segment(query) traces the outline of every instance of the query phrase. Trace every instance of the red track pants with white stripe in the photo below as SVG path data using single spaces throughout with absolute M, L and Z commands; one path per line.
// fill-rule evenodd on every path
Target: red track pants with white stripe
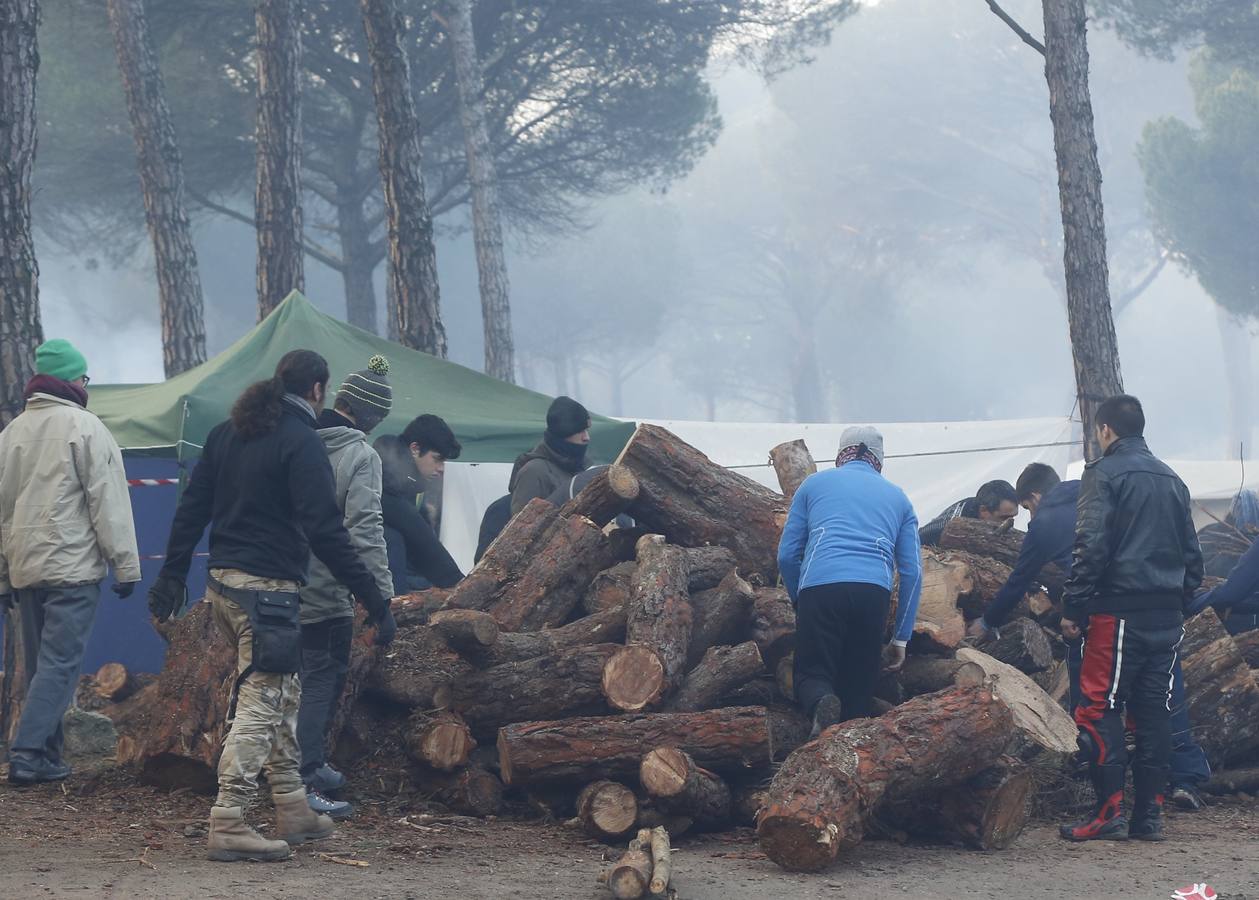
M 1133 765 L 1165 769 L 1169 764 L 1171 746 L 1170 703 L 1172 672 L 1184 630 L 1179 611 L 1152 610 L 1117 614 L 1092 614 L 1088 621 L 1080 678 L 1082 701 L 1075 710 L 1075 720 L 1080 730 L 1080 744 L 1093 763 L 1127 765 L 1124 722 L 1125 708 L 1134 721 L 1137 747 Z

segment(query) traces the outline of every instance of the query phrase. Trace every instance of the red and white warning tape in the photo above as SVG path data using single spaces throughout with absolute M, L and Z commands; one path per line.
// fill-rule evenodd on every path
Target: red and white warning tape
M 128 479 L 128 485 L 132 487 L 147 486 L 156 486 L 179 485 L 179 478 L 141 478 L 139 479 Z

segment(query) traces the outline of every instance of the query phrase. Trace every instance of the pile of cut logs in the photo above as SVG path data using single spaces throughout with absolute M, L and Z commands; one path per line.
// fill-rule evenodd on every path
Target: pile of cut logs
M 460 585 L 394 599 L 399 636 L 385 651 L 372 646 L 372 631 L 360 628 L 332 741 L 352 777 L 368 769 L 391 788 L 411 789 L 462 814 L 495 815 L 511 797 L 575 821 L 596 838 L 614 842 L 660 826 L 671 834 L 755 824 L 764 852 L 788 869 L 820 869 L 868 834 L 944 838 L 982 849 L 1005 847 L 1020 833 L 1033 789 L 1029 763 L 1073 752 L 1076 730 L 1063 707 L 1068 685 L 1054 606 L 1046 592 L 1027 597 L 1017 618 L 981 649 L 965 645 L 966 620 L 982 613 L 1014 564 L 1022 534 L 962 519 L 949 523 L 940 549 L 924 551 L 924 589 L 908 660 L 901 674 L 880 681 L 880 716 L 836 726 L 809 742 L 810 725 L 790 702 L 795 619 L 791 601 L 777 583 L 776 547 L 792 493 L 813 468 L 802 441 L 776 448 L 771 455 L 785 495 L 722 468 L 664 429 L 644 424 L 617 460 L 561 509 L 536 499 L 516 516 Z M 166 629 L 167 663 L 157 682 L 107 710 L 120 725 L 119 759 L 155 785 L 212 789 L 235 657 L 201 603 Z M 1218 760 L 1240 759 L 1259 748 L 1259 691 L 1240 650 L 1211 616 L 1190 628 L 1185 664 L 1194 712 L 1213 725 L 1208 748 Z M 623 513 L 633 517 L 633 529 L 612 524 Z M 1062 573 L 1049 573 L 1046 588 L 1057 590 Z

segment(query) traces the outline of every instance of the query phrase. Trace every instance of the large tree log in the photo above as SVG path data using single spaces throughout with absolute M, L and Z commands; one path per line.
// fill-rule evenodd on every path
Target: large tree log
M 469 660 L 480 667 L 485 668 L 547 656 L 552 656 L 562 651 L 593 644 L 620 643 L 625 639 L 626 610 L 622 607 L 583 617 L 558 628 L 530 632 L 500 633 L 494 644 L 481 651 L 467 654 Z
M 781 495 L 710 461 L 705 455 L 659 426 L 640 425 L 617 461 L 631 468 L 640 481 L 640 495 L 629 510 L 636 520 L 651 529 L 665 535 L 671 542 L 693 547 L 709 544 L 728 547 L 734 552 L 741 572 L 746 576 L 759 575 L 771 584 L 777 576 L 776 554 L 778 541 L 787 512 L 787 503 Z
M 918 656 L 911 656 L 906 659 L 905 664 L 898 676 L 906 698 L 947 689 L 952 687 L 973 686 L 983 684 L 987 677 L 982 667 L 975 663 L 957 659 L 946 659 Z
M 738 644 L 750 630 L 755 593 L 752 587 L 732 569 L 717 587 L 691 594 L 690 598 L 693 614 L 693 623 L 687 665 L 693 668 L 711 647 Z
M 221 750 L 230 691 L 236 676 L 237 649 L 220 633 L 214 622 L 210 602 L 196 603 L 183 618 L 171 623 L 165 664 L 156 684 L 139 695 L 145 702 L 128 704 L 128 711 L 115 722 L 119 733 L 118 764 L 139 767 L 141 781 L 164 789 L 189 788 L 197 792 L 211 792 L 217 785 L 216 767 Z
M 1017 618 L 1000 627 L 993 638 L 983 643 L 980 648 L 991 657 L 1012 666 L 1029 675 L 1047 670 L 1054 661 L 1053 652 L 1048 639 L 1040 625 L 1028 618 Z
M 997 696 L 1011 710 L 1014 725 L 1012 754 L 1025 758 L 1043 749 L 1053 753 L 1070 754 L 1077 749 L 1077 728 L 1070 715 L 1026 674 L 973 648 L 962 648 L 957 653 L 957 660 L 974 663 L 983 669 Z
M 688 673 L 676 695 L 668 702 L 667 707 L 673 711 L 698 711 L 713 706 L 723 695 L 763 673 L 764 667 L 757 645 L 752 640 L 736 646 L 718 646 L 710 648 L 698 665 Z
M 817 467 L 808 448 L 803 439 L 781 443 L 769 451 L 770 461 L 775 470 L 784 498 L 789 501 L 793 498 L 795 492 L 808 476 L 817 473 Z
M 626 609 L 631 595 L 633 578 L 637 565 L 635 561 L 619 563 L 597 574 L 583 596 L 582 605 L 587 614 L 591 615 L 611 609 Z
M 494 617 L 478 610 L 458 609 L 435 611 L 429 618 L 429 624 L 447 643 L 451 647 L 466 654 L 481 651 L 493 646 L 499 638 L 499 626 Z
M 492 773 L 480 768 L 474 767 L 451 773 L 426 773 L 419 787 L 423 793 L 441 803 L 456 813 L 484 818 L 498 814 L 503 808 L 503 785 L 499 778 Z
M 425 590 L 413 592 L 393 598 L 390 606 L 398 626 L 427 624 L 431 615 L 448 607 L 452 591 L 447 589 L 437 588 L 430 588 Z
M 682 547 L 683 554 L 687 559 L 688 582 L 688 592 L 693 594 L 719 586 L 732 571 L 737 571 L 737 561 L 733 552 L 723 546 Z
M 884 796 L 907 796 L 966 780 L 994 763 L 1000 756 L 1012 726 L 1010 711 L 985 687 L 960 688 L 911 700 L 880 718 L 857 720 L 828 730 L 818 739 L 800 748 L 784 763 L 770 786 L 768 803 L 759 816 L 758 835 L 761 847 L 774 862 L 791 871 L 817 871 L 831 864 L 841 849 L 854 846 L 862 839 L 866 818 Z
M 626 646 L 608 662 L 603 679 L 604 692 L 610 705 L 623 711 L 636 712 L 657 704 L 679 684 L 685 671 L 692 627 L 692 611 L 688 600 L 686 558 L 677 548 L 669 546 L 660 535 L 647 535 L 640 539 L 638 546 L 638 562 L 632 584 L 632 595 L 627 613 Z
M 1253 669 L 1259 668 L 1259 628 L 1233 635 L 1233 639 L 1247 664 Z
M 472 664 L 451 648 L 435 630 L 425 624 L 399 628 L 396 638 L 383 655 L 379 665 L 368 676 L 364 689 L 371 694 L 409 709 L 433 709 L 440 705 L 436 700 L 449 684 L 471 675 L 475 670 Z
M 614 464 L 602 470 L 587 483 L 578 494 L 561 507 L 560 515 L 569 518 L 584 517 L 602 528 L 627 509 L 637 498 L 640 490 L 638 480 L 630 468 Z
M 622 647 L 615 644 L 596 644 L 559 650 L 550 655 L 502 665 L 469 674 L 451 682 L 438 697 L 442 704 L 460 713 L 477 736 L 491 736 L 501 726 L 517 722 L 603 712 L 602 679 L 605 663 Z
M 769 716 L 765 708 L 745 707 L 719 709 L 695 713 L 663 713 L 584 718 L 514 724 L 500 730 L 498 738 L 500 769 L 508 786 L 548 780 L 588 781 L 603 778 L 628 778 L 636 776 L 643 755 L 658 747 L 675 747 L 689 753 L 700 765 L 720 772 L 768 766 L 772 760 L 774 747 Z
M 931 549 L 923 549 L 922 554 L 922 579 L 921 596 L 910 645 L 912 653 L 950 655 L 965 638 L 966 625 L 964 617 L 958 607 L 958 598 L 973 588 L 965 563 L 948 561 L 944 556 Z
M 536 497 L 511 519 L 486 551 L 481 560 L 453 590 L 447 604 L 453 608 L 486 610 L 532 561 L 549 541 L 551 531 L 558 517 L 558 509 L 546 500 Z
M 1008 848 L 1023 830 L 1030 812 L 1030 800 L 1036 788 L 1031 769 L 1011 757 L 1003 757 L 994 765 L 960 784 L 922 795 L 897 799 L 880 807 L 875 817 L 880 829 L 892 829 L 919 837 L 956 841 L 976 850 L 999 850 Z
M 1229 763 L 1243 761 L 1259 748 L 1259 686 L 1236 643 L 1223 626 L 1214 610 L 1208 609 L 1185 622 L 1185 637 L 1180 649 L 1190 719 L 1196 737 L 1212 764 L 1221 767 Z
M 1259 766 L 1239 769 L 1231 769 L 1214 772 L 1211 778 L 1202 788 L 1205 792 L 1216 794 L 1224 794 L 1244 792 L 1253 793 L 1259 791 Z
M 639 808 L 633 791 L 618 782 L 602 780 L 590 784 L 583 788 L 576 801 L 576 815 L 587 833 L 601 841 L 612 841 L 630 832 L 637 824 Z
M 351 655 L 344 686 L 326 736 L 326 749 L 330 754 L 335 747 L 353 709 L 372 674 L 376 670 L 384 656 L 384 649 L 376 644 L 376 629 L 366 626 L 366 610 L 361 607 L 356 609 L 355 632 L 351 648 Z
M 405 741 L 408 753 L 412 759 L 439 771 L 453 771 L 466 765 L 476 744 L 469 727 L 458 714 L 442 710 L 433 712 L 417 710 L 408 723 Z
M 730 825 L 732 798 L 730 789 L 718 775 L 701 767 L 685 752 L 671 747 L 654 749 L 644 756 L 640 765 L 639 778 L 643 788 L 659 807 L 669 812 L 691 817 L 698 828 L 721 828 Z
M 939 549 L 945 551 L 964 551 L 979 557 L 988 557 L 1012 569 L 1016 564 L 1026 532 L 981 520 L 959 517 L 948 521 L 941 537 Z M 1056 564 L 1049 564 L 1043 568 L 1037 580 L 1055 596 L 1062 590 L 1066 575 Z
M 782 658 L 795 649 L 796 617 L 794 607 L 786 591 L 780 588 L 758 588 L 755 592 L 752 623 L 752 637 L 756 642 L 767 667 L 775 667 Z
M 967 619 L 972 619 L 983 615 L 988 606 L 1008 579 L 1012 570 L 1010 566 L 992 558 L 958 550 L 941 552 L 940 557 L 947 562 L 964 565 L 970 588 L 959 596 L 958 605 Z

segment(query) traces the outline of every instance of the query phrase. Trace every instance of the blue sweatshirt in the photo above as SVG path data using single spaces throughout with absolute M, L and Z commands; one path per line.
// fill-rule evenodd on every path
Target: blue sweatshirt
M 921 559 L 916 515 L 906 494 L 867 463 L 859 461 L 809 476 L 795 494 L 778 550 L 779 570 L 793 602 L 804 588 L 835 583 L 864 583 L 892 589 L 894 565 L 900 576 L 899 600 L 893 643 L 904 647 L 911 635 L 921 592 Z
M 1259 542 L 1254 542 L 1241 556 L 1224 583 L 1195 597 L 1185 610 L 1186 617 L 1197 614 L 1209 606 L 1214 608 L 1222 614 L 1228 613 L 1232 616 L 1259 616 Z
M 986 627 L 994 628 L 1004 624 L 1010 613 L 1026 594 L 1045 565 L 1056 562 L 1066 574 L 1070 572 L 1075 532 L 1080 480 L 1071 480 L 1059 483 L 1042 497 L 1035 516 L 1031 520 L 1015 566 L 1006 582 L 990 604 L 982 619 Z

